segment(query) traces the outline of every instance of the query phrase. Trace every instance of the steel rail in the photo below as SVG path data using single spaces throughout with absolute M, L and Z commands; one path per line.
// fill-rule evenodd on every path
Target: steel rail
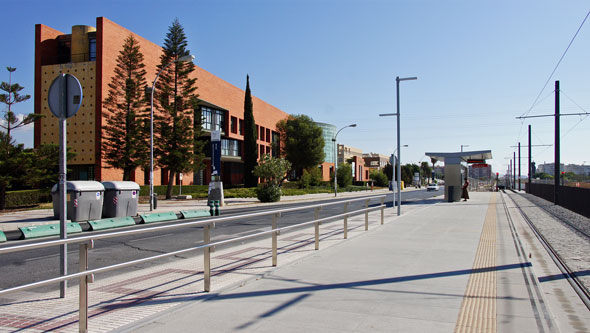
M 521 207 L 513 199 L 512 201 L 518 210 L 527 224 L 538 239 L 549 255 L 557 266 L 588 309 L 590 310 L 590 293 L 586 287 L 580 282 L 576 274 L 569 267 L 565 261 L 551 245 L 541 233 Z
M 373 199 L 386 197 L 386 195 L 373 195 L 359 198 L 328 203 L 319 204 L 275 210 L 267 210 L 259 212 L 240 215 L 214 218 L 205 220 L 191 221 L 192 219 L 188 219 L 184 222 L 146 228 L 112 232 L 101 234 L 76 237 L 65 239 L 54 240 L 14 246 L 10 247 L 0 248 L 0 254 L 29 250 L 65 244 L 70 244 L 83 243 L 95 240 L 125 236 L 152 232 L 189 227 L 207 225 L 211 223 L 220 223 L 275 214 L 280 214 L 313 208 L 317 208 L 359 201 L 364 201 Z

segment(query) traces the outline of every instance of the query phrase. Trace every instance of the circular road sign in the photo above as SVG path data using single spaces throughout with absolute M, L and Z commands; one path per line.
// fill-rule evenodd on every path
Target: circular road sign
M 55 78 L 50 87 L 48 97 L 48 101 L 51 112 L 58 118 L 69 118 L 75 115 L 81 106 L 83 96 L 81 84 L 77 78 L 70 74 L 65 74 L 61 73 Z

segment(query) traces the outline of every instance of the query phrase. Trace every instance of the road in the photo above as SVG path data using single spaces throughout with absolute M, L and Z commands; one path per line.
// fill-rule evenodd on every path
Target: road
M 182 249 L 200 244 L 203 240 L 203 234 L 202 227 L 185 227 L 162 232 L 151 232 L 143 233 L 133 236 L 128 236 L 95 241 L 95 248 L 89 251 L 89 268 L 96 268 Z M 0 288 L 4 289 L 49 278 L 59 276 L 59 247 L 52 247 L 23 252 L 5 254 L 0 257 L 0 265 L 2 273 L 0 277 Z M 258 231 L 269 230 L 271 222 L 270 216 L 264 216 L 243 221 L 233 221 L 222 224 L 218 223 L 216 228 L 212 230 L 212 240 L 219 240 L 252 233 Z M 439 201 L 428 198 L 445 193 L 442 187 L 439 191 L 433 191 L 419 190 L 407 192 L 402 192 L 402 205 L 425 201 L 433 203 Z M 313 210 L 303 210 L 295 212 L 286 213 L 281 216 L 279 223 L 279 227 L 313 220 L 314 216 Z M 312 202 L 286 203 L 263 208 L 263 210 L 289 208 L 346 200 L 347 199 L 320 200 Z M 78 272 L 78 248 L 75 244 L 68 249 L 68 273 Z M 246 207 L 222 211 L 222 216 L 231 216 L 260 211 L 262 207 Z M 320 218 L 343 213 L 343 205 L 333 205 L 321 209 Z M 161 264 L 175 259 L 170 257 L 159 261 L 155 261 L 131 267 L 125 270 L 130 271 Z M 49 290 L 57 290 L 59 285 L 36 288 L 32 292 L 45 292 Z M 349 205 L 348 211 L 361 209 L 364 203 L 360 201 Z M 390 192 L 385 200 L 390 210 L 392 206 L 392 194 Z M 34 241 L 7 242 L 3 247 L 26 243 Z M 131 228 L 152 228 L 159 223 L 147 225 L 138 225 Z M 125 269 L 105 273 L 101 277 L 119 274 Z M 378 205 L 378 201 L 374 200 L 371 205 Z M 69 284 L 77 284 L 74 280 Z

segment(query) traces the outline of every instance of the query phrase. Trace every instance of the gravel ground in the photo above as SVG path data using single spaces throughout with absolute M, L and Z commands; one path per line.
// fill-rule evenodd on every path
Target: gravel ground
M 578 278 L 583 283 L 587 290 L 590 290 L 590 247 L 590 227 L 590 219 L 540 198 L 529 194 L 517 194 L 506 192 L 523 210 L 544 237 L 552 246 L 559 255 L 574 272 L 578 272 Z M 573 229 L 564 222 L 548 213 L 548 211 L 562 219 L 566 220 L 588 235 L 585 235 Z

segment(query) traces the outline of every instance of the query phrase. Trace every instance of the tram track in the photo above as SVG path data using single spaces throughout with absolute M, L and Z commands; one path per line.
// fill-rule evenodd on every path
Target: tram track
M 530 218 L 519 205 L 515 201 L 511 199 L 514 204 L 514 206 L 519 212 L 533 233 L 537 238 L 561 272 L 585 305 L 590 311 L 590 292 L 579 279 L 575 273 L 568 265 L 551 244 L 541 233 Z M 590 239 L 590 237 L 584 232 L 582 232 L 563 219 L 550 212 L 549 212 L 551 216 L 558 219 Z M 507 214 L 510 215 L 505 198 L 506 192 L 502 189 L 502 203 Z M 545 208 L 544 211 L 548 211 Z

